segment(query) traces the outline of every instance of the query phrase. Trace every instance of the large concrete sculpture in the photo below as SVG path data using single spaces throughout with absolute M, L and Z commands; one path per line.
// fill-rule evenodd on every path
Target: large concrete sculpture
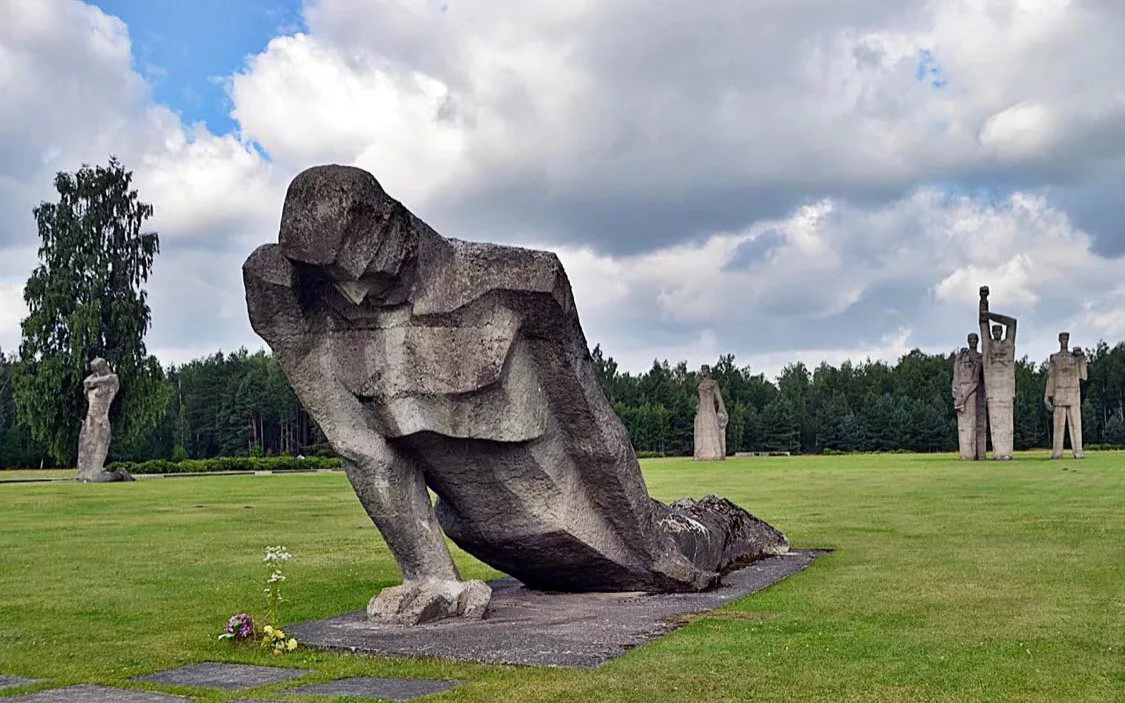
M 961 349 L 955 358 L 952 391 L 957 416 L 959 451 L 961 460 L 980 460 L 985 458 L 987 442 L 987 414 L 983 381 L 983 366 L 981 354 L 978 350 L 979 336 L 975 333 L 970 333 L 967 338 L 968 346 Z
M 1014 442 L 1015 358 L 1016 318 L 990 312 L 988 300 L 989 288 L 983 285 L 980 289 L 980 329 L 983 342 L 983 373 L 987 402 L 987 410 L 993 448 L 993 459 L 1005 461 L 1012 458 Z
M 368 606 L 369 619 L 414 624 L 451 616 L 482 617 L 491 590 L 481 581 L 462 582 L 441 531 L 468 553 L 538 589 L 578 591 L 695 591 L 715 586 L 724 570 L 764 555 L 786 552 L 789 544 L 783 534 L 728 501 L 717 497 L 666 505 L 649 497 L 628 434 L 599 388 L 566 275 L 552 253 L 443 238 L 386 193 L 370 173 L 354 168 L 324 165 L 301 172 L 288 187 L 278 244 L 259 247 L 243 266 L 251 325 L 271 346 L 296 393 L 340 456 L 357 495 L 403 570 L 404 584 L 381 591 Z M 426 489 L 438 495 L 436 510 Z
M 1059 336 L 1060 350 L 1050 356 L 1044 398 L 1045 403 L 1053 415 L 1053 446 L 1052 459 L 1062 458 L 1065 436 L 1068 426 L 1072 451 L 1076 459 L 1083 457 L 1080 382 L 1087 379 L 1087 360 L 1084 352 L 1077 347 L 1072 351 L 1068 350 L 1069 340 L 1069 333 L 1063 331 Z
M 84 379 L 83 386 L 88 405 L 86 417 L 81 426 L 79 436 L 77 467 L 78 480 L 82 482 L 109 482 L 134 480 L 127 471 L 120 469 L 110 472 L 103 470 L 111 439 L 111 427 L 109 417 L 110 407 L 120 387 L 118 376 L 114 374 L 106 361 L 98 356 L 89 363 L 91 374 Z
M 701 379 L 698 389 L 698 405 L 694 423 L 694 461 L 709 461 L 726 460 L 726 435 L 725 430 L 728 423 L 728 416 L 717 381 L 711 377 L 709 367 L 705 365 L 701 367 Z

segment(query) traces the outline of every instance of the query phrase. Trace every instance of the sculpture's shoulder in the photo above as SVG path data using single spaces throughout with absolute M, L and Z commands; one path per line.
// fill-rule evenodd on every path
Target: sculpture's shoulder
M 414 312 L 422 314 L 448 312 L 468 304 L 490 293 L 497 292 L 520 294 L 549 294 L 568 304 L 572 301 L 570 287 L 561 262 L 554 253 L 511 246 L 479 243 L 445 238 L 446 253 L 421 284 L 420 295 L 416 298 Z

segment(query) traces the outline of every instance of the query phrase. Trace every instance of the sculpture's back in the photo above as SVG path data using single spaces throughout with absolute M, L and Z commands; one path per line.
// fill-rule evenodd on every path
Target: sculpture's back
M 370 174 L 345 167 L 321 167 L 301 173 L 289 188 L 279 245 L 259 248 L 243 267 L 252 326 L 271 344 L 299 397 L 345 462 L 354 487 L 403 568 L 405 585 L 372 600 L 371 616 L 413 622 L 456 614 L 480 615 L 481 587 L 461 585 L 436 525 L 466 551 L 533 586 L 565 590 L 696 590 L 714 585 L 723 568 L 788 547 L 784 535 L 719 499 L 672 508 L 649 498 L 627 433 L 599 388 L 563 267 L 552 253 L 443 239 L 386 194 Z M 429 504 L 427 486 L 439 496 L 436 512 Z

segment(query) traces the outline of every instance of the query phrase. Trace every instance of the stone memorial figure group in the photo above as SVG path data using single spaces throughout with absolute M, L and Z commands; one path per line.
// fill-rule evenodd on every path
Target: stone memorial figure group
M 295 392 L 342 459 L 351 484 L 402 569 L 404 584 L 382 590 L 367 606 L 372 621 L 414 624 L 455 616 L 482 618 L 492 593 L 483 581 L 462 581 L 442 533 L 467 552 L 533 588 L 562 591 L 696 591 L 715 587 L 724 572 L 763 556 L 788 552 L 787 537 L 729 501 L 715 496 L 666 504 L 650 498 L 628 435 L 599 386 L 566 274 L 556 256 L 547 252 L 444 238 L 388 195 L 370 173 L 351 167 L 325 166 L 304 170 L 289 184 L 277 243 L 260 246 L 242 266 L 252 328 L 270 345 Z
M 961 348 L 955 357 L 952 390 L 958 425 L 959 454 L 962 460 L 985 460 L 987 440 L 991 439 L 994 459 L 1004 461 L 1012 459 L 1014 445 L 1015 349 L 1017 322 L 1015 318 L 989 311 L 989 288 L 983 285 L 980 289 L 979 316 L 980 336 L 973 332 L 967 336 L 968 346 Z M 1044 401 L 1053 414 L 1053 459 L 1062 457 L 1065 433 L 1068 427 L 1075 458 L 1082 458 L 1080 380 L 1086 380 L 1086 357 L 1081 349 L 1068 350 L 1069 334 L 1064 332 L 1059 335 L 1060 351 L 1051 355 Z M 977 350 L 978 340 L 983 342 L 982 351 Z

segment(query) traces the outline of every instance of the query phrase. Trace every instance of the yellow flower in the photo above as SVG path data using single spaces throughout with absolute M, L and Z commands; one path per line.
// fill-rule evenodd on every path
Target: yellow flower
M 274 632 L 274 628 L 270 625 L 266 625 L 263 630 L 266 635 L 270 635 L 272 636 Z
M 279 629 L 275 631 L 275 635 L 277 639 L 285 639 L 285 635 L 283 631 Z
M 288 651 L 293 651 L 297 648 L 298 644 L 296 638 L 290 638 L 287 643 L 286 647 Z

